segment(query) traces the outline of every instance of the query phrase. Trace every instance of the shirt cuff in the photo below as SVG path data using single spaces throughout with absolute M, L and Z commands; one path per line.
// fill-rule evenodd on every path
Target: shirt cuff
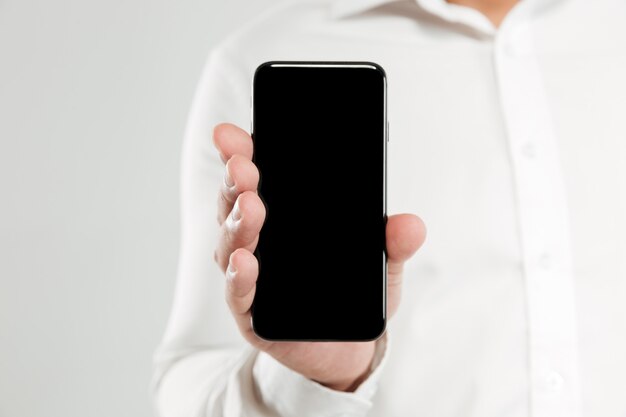
M 284 417 L 365 416 L 372 406 L 372 399 L 377 390 L 381 372 L 388 356 L 389 345 L 387 331 L 383 336 L 376 341 L 374 357 L 370 369 L 370 373 L 354 392 L 345 392 L 333 390 L 307 378 L 287 367 L 266 353 L 260 352 L 253 366 L 253 377 L 263 402 L 269 407 L 275 409 L 279 415 Z

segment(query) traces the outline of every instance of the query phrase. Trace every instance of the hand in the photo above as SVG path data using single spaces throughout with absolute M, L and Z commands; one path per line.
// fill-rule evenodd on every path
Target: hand
M 214 127 L 214 142 L 225 165 L 225 174 L 218 201 L 218 221 L 221 226 L 219 241 L 214 258 L 226 275 L 227 283 L 226 300 L 242 335 L 252 346 L 267 353 L 288 367 L 301 374 L 333 389 L 345 391 L 354 391 L 367 375 L 374 353 L 374 342 L 273 342 L 264 340 L 256 336 L 251 327 L 250 308 L 254 297 L 258 272 L 258 262 L 253 254 L 265 216 L 265 207 L 256 192 L 259 180 L 259 173 L 252 160 L 253 147 L 250 135 L 235 125 L 224 123 Z M 425 238 L 425 225 L 416 215 L 404 214 L 389 217 L 386 229 L 388 264 L 387 313 L 389 319 L 395 313 L 400 301 L 403 265 L 421 246 Z

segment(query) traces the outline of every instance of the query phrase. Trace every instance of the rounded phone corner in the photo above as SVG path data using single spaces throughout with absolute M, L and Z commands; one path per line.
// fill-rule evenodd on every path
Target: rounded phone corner
M 383 67 L 379 64 L 378 63 L 369 61 L 367 64 L 371 65 L 376 71 L 380 73 L 382 77 L 386 80 L 387 79 L 387 75 L 386 72 Z
M 272 339 L 272 338 L 265 335 L 259 330 L 258 326 L 255 326 L 254 316 L 252 315 L 251 314 L 250 321 L 251 329 L 256 336 L 265 341 L 273 342 L 277 341 L 276 339 Z
M 373 332 L 375 334 L 360 341 L 364 341 L 363 342 L 375 341 L 381 338 L 385 333 L 387 329 L 387 321 L 384 317 L 381 323 L 380 328 Z
M 273 67 L 271 66 L 277 63 L 277 61 L 266 61 L 258 65 L 254 72 L 253 78 L 253 82 L 257 80 L 258 75 L 263 72 L 268 68 L 269 68 Z
M 387 85 L 387 76 L 386 72 L 383 67 L 379 64 L 375 62 L 369 61 L 363 63 L 366 65 L 376 72 L 377 72 L 381 79 L 383 83 L 383 85 L 386 91 Z

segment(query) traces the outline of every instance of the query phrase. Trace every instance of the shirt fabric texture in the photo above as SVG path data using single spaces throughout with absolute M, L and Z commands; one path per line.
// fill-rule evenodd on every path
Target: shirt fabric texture
M 168 327 L 155 356 L 154 392 L 156 408 L 162 416 L 211 416 L 540 417 L 626 417 L 626 40 L 626 2 L 615 0 L 524 0 L 517 4 L 497 29 L 476 10 L 438 0 L 318 0 L 280 3 L 241 27 L 212 50 L 199 83 L 186 130 L 182 160 L 182 238 L 176 291 Z M 260 63 L 273 60 L 301 60 L 374 61 L 387 71 L 390 138 L 388 149 L 388 213 L 410 212 L 422 216 L 429 230 L 426 244 L 406 266 L 402 302 L 384 337 L 379 340 L 371 374 L 354 394 L 334 391 L 306 378 L 245 344 L 224 301 L 225 279 L 213 259 L 218 230 L 216 202 L 224 167 L 211 141 L 214 124 L 229 121 L 249 130 L 252 75 Z

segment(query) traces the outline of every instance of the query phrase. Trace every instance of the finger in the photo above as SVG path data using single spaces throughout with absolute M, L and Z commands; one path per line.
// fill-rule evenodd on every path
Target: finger
M 386 242 L 388 261 L 388 270 L 390 281 L 401 274 L 405 262 L 420 248 L 424 241 L 426 236 L 426 229 L 422 220 L 417 216 L 410 214 L 400 214 L 400 215 L 389 216 L 386 228 Z
M 231 311 L 234 315 L 245 315 L 249 312 L 253 299 L 256 286 L 256 281 L 258 274 L 258 262 L 256 258 L 250 251 L 241 248 L 236 250 L 231 254 L 226 274 L 226 299 Z
M 218 202 L 218 221 L 221 225 L 232 210 L 237 197 L 242 193 L 246 191 L 256 191 L 259 181 L 259 172 L 257 168 L 251 160 L 241 155 L 237 154 L 231 157 L 226 164 L 225 170 L 224 179 L 220 188 Z
M 251 191 L 247 191 L 239 195 L 230 214 L 221 226 L 220 234 L 215 256 L 216 260 L 223 271 L 225 271 L 231 254 L 238 248 L 243 248 L 253 252 L 258 240 L 258 236 L 265 219 L 265 207 L 257 194 Z
M 261 339 L 254 333 L 251 323 L 251 309 L 256 289 L 256 282 L 258 275 L 259 268 L 257 259 L 250 251 L 243 249 L 237 249 L 231 255 L 229 259 L 229 264 L 226 273 L 226 301 L 234 318 L 242 336 L 252 344 L 261 350 L 265 350 L 270 343 Z
M 388 317 L 391 318 L 396 312 L 400 302 L 402 291 L 402 273 L 404 264 L 419 248 L 424 242 L 426 231 L 424 224 L 419 217 L 407 214 L 389 216 L 386 229 L 386 241 L 388 262 L 387 265 L 388 270 L 387 281 L 387 309 Z
M 233 124 L 229 123 L 220 123 L 214 127 L 213 134 L 213 140 L 223 162 L 227 161 L 235 154 L 241 155 L 252 160 L 253 148 L 251 136 L 244 130 Z

